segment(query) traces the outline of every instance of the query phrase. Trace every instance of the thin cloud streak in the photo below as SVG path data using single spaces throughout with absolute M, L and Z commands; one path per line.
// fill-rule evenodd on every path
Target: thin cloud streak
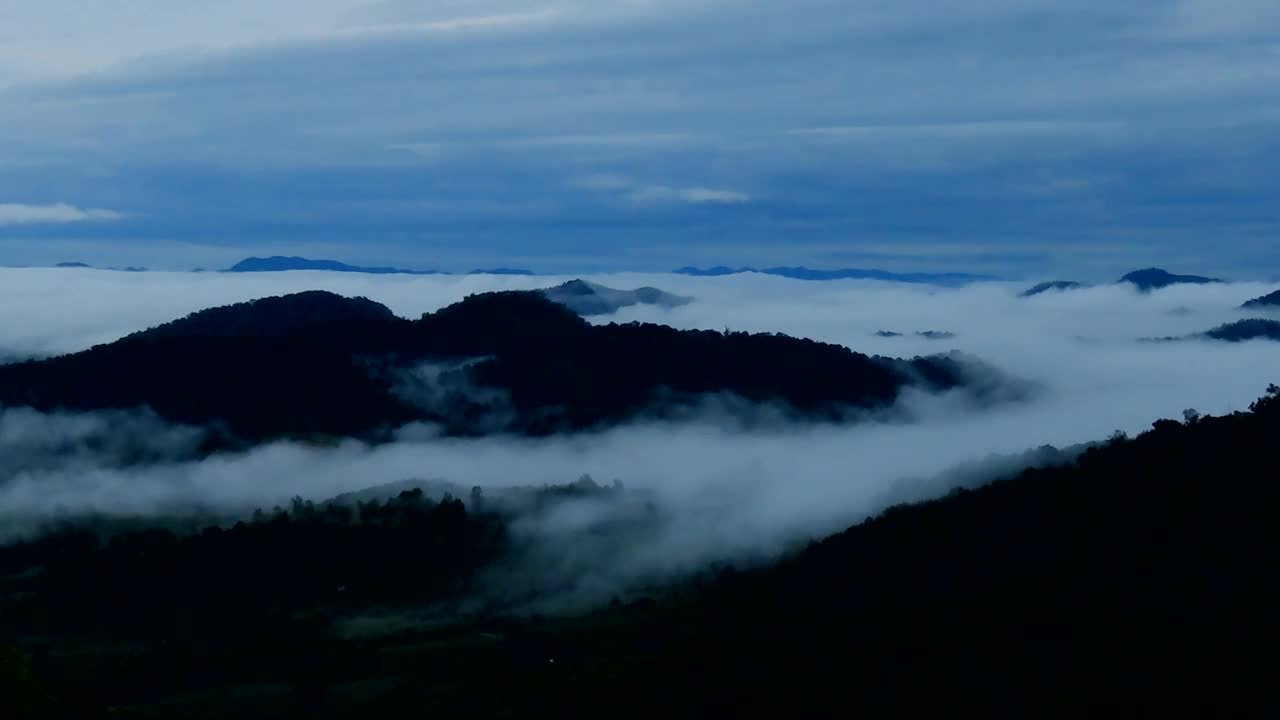
M 65 203 L 59 203 L 47 205 L 36 205 L 9 203 L 0 203 L 0 225 L 27 225 L 114 221 L 126 218 L 125 214 L 116 211 L 103 209 L 81 208 Z

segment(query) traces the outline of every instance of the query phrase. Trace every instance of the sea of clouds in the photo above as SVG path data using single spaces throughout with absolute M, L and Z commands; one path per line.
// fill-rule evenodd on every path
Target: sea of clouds
M 744 555 L 760 556 L 846 526 L 898 502 L 943 494 L 952 486 L 1001 474 L 1018 469 L 1022 451 L 1046 445 L 1065 447 L 1143 430 L 1160 417 L 1180 418 L 1185 408 L 1216 415 L 1244 409 L 1280 376 L 1280 342 L 1142 342 L 1143 338 L 1188 335 L 1255 314 L 1237 309 L 1242 302 L 1275 290 L 1273 285 L 1247 283 L 1173 287 L 1145 294 L 1123 285 L 1019 297 L 1026 284 L 991 283 L 955 288 L 862 281 L 807 282 L 753 274 L 708 278 L 661 274 L 609 274 L 583 278 L 623 290 L 648 285 L 697 299 L 681 308 L 632 307 L 592 322 L 657 322 L 684 328 L 785 333 L 836 343 L 870 354 L 906 357 L 960 349 L 1033 386 L 1029 398 L 979 409 L 961 396 L 908 393 L 891 415 L 852 425 L 772 424 L 745 431 L 723 421 L 724 406 L 680 423 L 643 422 L 599 432 L 552 438 L 445 439 L 409 427 L 395 443 L 372 447 L 353 442 L 321 449 L 282 442 L 201 461 L 179 460 L 194 442 L 192 429 L 168 427 L 148 414 L 42 414 L 15 407 L 0 411 L 0 516 L 28 518 L 85 512 L 148 514 L 193 506 L 238 509 L 282 503 L 296 494 L 319 500 L 347 491 L 414 478 L 441 478 L 464 488 L 564 484 L 587 472 L 602 482 L 619 478 L 631 489 L 649 490 L 664 519 L 658 529 L 601 557 L 588 555 L 575 570 L 602 588 Z M 372 275 L 314 272 L 247 274 L 131 273 L 91 270 L 2 269 L 0 273 L 0 355 L 27 357 L 77 351 L 206 307 L 315 288 L 368 297 L 414 318 L 478 292 L 549 287 L 570 277 Z M 562 551 L 572 530 L 611 511 L 586 505 L 529 520 L 524 528 L 531 543 L 554 536 Z M 932 330 L 955 335 L 934 341 L 913 333 Z M 878 337 L 881 330 L 905 333 L 902 337 Z M 965 463 L 967 473 L 946 472 Z

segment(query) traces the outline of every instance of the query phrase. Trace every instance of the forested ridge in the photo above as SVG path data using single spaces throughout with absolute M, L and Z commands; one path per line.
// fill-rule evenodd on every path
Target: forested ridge
M 1229 712 L 1263 700 L 1276 674 L 1276 479 L 1280 474 L 1274 439 L 1280 429 L 1280 389 L 1274 386 L 1246 413 L 1159 421 L 1138 437 L 1115 436 L 1084 451 L 1073 464 L 1033 470 L 928 502 L 897 507 L 766 567 L 717 570 L 586 615 L 547 617 L 460 605 L 453 623 L 344 633 L 341 618 L 352 612 L 465 596 L 477 570 L 509 555 L 502 513 L 486 507 L 483 496 L 432 501 L 408 491 L 386 503 L 316 507 L 302 500 L 226 530 L 97 532 L 74 528 L 0 551 L 3 642 L 12 643 L 10 677 L 47 716 L 90 717 L 113 705 L 140 717 L 283 717 L 303 709 L 321 717 L 425 715 L 464 717 L 540 712 L 637 716 L 671 709 L 721 714 L 822 707 L 883 714 L 980 708 L 989 714 L 1071 716 L 1116 710 Z M 587 485 L 560 492 L 626 496 L 626 490 Z M 350 571 L 359 581 L 341 589 Z
M 355 437 L 374 440 L 412 420 L 439 423 L 449 435 L 476 435 L 496 432 L 541 435 L 606 426 L 639 417 L 658 416 L 711 395 L 729 394 L 757 404 L 776 403 L 814 420 L 838 420 L 852 410 L 889 406 L 907 385 L 937 391 L 973 385 L 961 361 L 945 356 L 900 360 L 862 355 L 844 347 L 774 334 L 683 330 L 643 323 L 593 325 L 535 291 L 479 294 L 410 322 L 371 301 L 314 291 L 207 310 L 73 355 L 0 367 L 0 404 L 48 410 L 92 410 L 146 406 L 171 422 L 212 427 L 218 434 L 213 445 L 232 447 L 276 438 Z M 430 381 L 413 374 L 423 364 L 441 370 Z

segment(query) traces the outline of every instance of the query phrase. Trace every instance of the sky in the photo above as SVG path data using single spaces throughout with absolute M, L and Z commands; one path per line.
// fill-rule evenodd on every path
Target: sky
M 502 264 L 552 272 L 661 271 L 684 265 L 797 265 L 991 273 L 1012 278 L 1105 280 L 1146 265 L 1253 281 L 1280 278 L 1280 7 L 1272 0 L 892 0 L 222 0 L 41 0 L 0 6 L 0 265 L 43 265 L 66 261 L 170 269 L 221 268 L 249 255 L 284 254 L 457 271 Z

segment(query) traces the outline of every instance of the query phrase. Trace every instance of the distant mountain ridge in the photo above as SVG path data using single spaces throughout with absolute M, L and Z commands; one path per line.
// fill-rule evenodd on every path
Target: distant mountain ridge
M 273 256 L 264 258 L 256 257 L 247 258 L 228 268 L 227 272 L 272 272 L 302 270 L 311 270 L 376 274 L 410 274 L 421 275 L 442 274 L 437 271 L 429 270 L 414 270 L 392 267 L 372 267 L 351 265 L 337 261 L 322 259 L 311 259 L 295 256 Z
M 1159 289 L 1180 284 L 1211 284 L 1225 282 L 1220 279 L 1194 275 L 1180 275 L 1171 273 L 1163 269 L 1153 267 L 1130 272 L 1119 279 L 1116 284 L 1131 284 L 1143 292 Z M 1054 291 L 1064 292 L 1091 287 L 1086 284 L 1074 281 L 1057 280 L 1040 283 L 1021 293 L 1020 297 L 1027 298 Z
M 276 272 L 302 270 L 378 274 L 447 275 L 456 273 L 436 270 L 418 270 L 387 266 L 360 266 L 327 259 L 312 259 L 296 256 L 247 257 L 222 272 Z M 79 261 L 58 262 L 52 267 L 66 269 L 96 269 L 132 272 L 145 272 L 149 268 L 137 266 L 118 267 L 99 267 Z M 471 270 L 468 274 L 509 275 L 530 276 L 537 275 L 532 270 L 518 268 L 497 267 Z M 205 272 L 205 268 L 195 268 L 191 272 Z
M 1159 268 L 1148 268 L 1131 272 L 1122 277 L 1119 282 L 1133 284 L 1143 292 L 1179 284 L 1208 284 L 1224 282 L 1219 279 L 1193 275 L 1178 275 Z
M 387 266 L 360 266 L 327 259 L 312 259 L 296 256 L 247 257 L 226 270 L 226 272 L 276 272 L 304 270 L 374 274 L 447 275 L 456 274 L 447 271 L 435 270 L 418 270 Z M 530 270 L 517 268 L 499 268 L 471 270 L 468 274 L 512 275 L 531 276 L 537 274 Z
M 725 266 L 718 266 L 704 269 L 691 266 L 686 266 L 673 271 L 673 273 L 701 277 L 711 277 L 747 273 L 756 273 L 810 281 L 824 281 L 846 279 L 866 279 L 908 283 L 958 286 L 972 283 L 999 280 L 998 276 L 964 273 L 898 273 L 875 269 L 848 268 L 832 270 L 817 270 L 804 267 L 775 267 L 760 269 L 750 267 L 732 268 Z

